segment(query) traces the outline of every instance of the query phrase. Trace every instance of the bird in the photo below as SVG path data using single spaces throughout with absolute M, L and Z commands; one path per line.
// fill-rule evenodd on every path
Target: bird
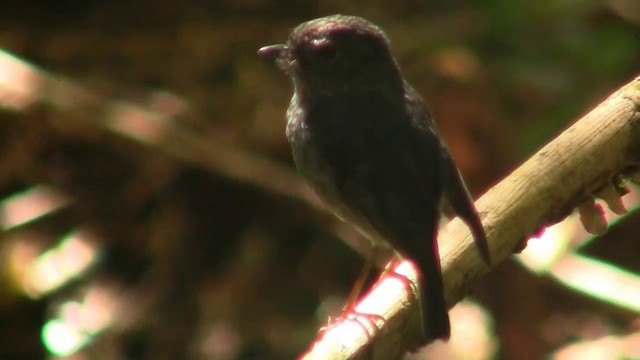
M 374 248 L 392 248 L 400 257 L 410 260 L 418 270 L 423 334 L 422 345 L 437 339 L 447 340 L 450 336 L 450 323 L 446 305 L 438 249 L 437 236 L 442 200 L 446 199 L 452 209 L 469 227 L 481 256 L 486 263 L 490 263 L 490 253 L 483 225 L 464 181 L 423 99 L 405 79 L 390 49 L 390 40 L 380 27 L 361 17 L 345 15 L 332 15 L 304 22 L 292 30 L 286 43 L 259 48 L 258 54 L 272 60 L 293 81 L 293 93 L 286 115 L 286 133 L 297 169 L 316 193 L 340 219 L 350 224 L 371 241 Z

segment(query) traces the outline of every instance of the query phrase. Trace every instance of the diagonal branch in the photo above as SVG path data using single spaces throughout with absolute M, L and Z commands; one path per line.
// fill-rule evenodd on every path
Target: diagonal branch
M 620 89 L 548 144 L 476 202 L 477 208 L 482 217 L 489 240 L 494 264 L 509 257 L 529 237 L 549 225 L 560 221 L 583 201 L 588 201 L 601 189 L 607 186 L 614 177 L 635 170 L 640 159 L 640 76 Z M 360 302 L 356 308 L 356 313 L 381 315 L 366 319 L 352 314 L 322 332 L 303 358 L 310 359 L 392 359 L 401 357 L 414 344 L 420 333 L 419 309 L 415 298 L 394 272 L 405 275 L 415 283 L 416 273 L 407 261 L 396 266 L 381 278 L 373 288 Z M 452 306 L 468 293 L 474 282 L 489 270 L 480 258 L 468 230 L 459 219 L 454 219 L 442 229 L 440 236 L 440 248 L 447 303 Z

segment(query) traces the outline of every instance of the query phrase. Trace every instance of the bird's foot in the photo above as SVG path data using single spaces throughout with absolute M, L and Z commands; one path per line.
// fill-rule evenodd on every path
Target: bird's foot
M 334 319 L 329 318 L 327 325 L 320 328 L 319 333 L 321 336 L 335 328 L 347 322 L 354 322 L 361 328 L 368 338 L 370 340 L 378 329 L 386 330 L 386 320 L 383 316 L 376 314 L 364 313 L 356 311 L 354 307 L 350 309 L 346 310 L 338 317 Z M 377 325 L 380 320 L 382 322 L 382 326 Z

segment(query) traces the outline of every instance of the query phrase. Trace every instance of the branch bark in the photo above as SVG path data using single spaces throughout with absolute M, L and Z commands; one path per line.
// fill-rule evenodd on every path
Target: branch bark
M 624 86 L 548 144 L 478 200 L 476 204 L 488 236 L 494 266 L 511 255 L 515 250 L 521 248 L 526 239 L 546 227 L 561 220 L 583 201 L 590 201 L 599 190 L 609 185 L 614 177 L 637 169 L 640 158 L 640 76 Z M 376 314 L 375 318 L 349 315 L 319 334 L 318 338 L 301 358 L 308 359 L 390 359 L 399 358 L 412 347 L 421 331 L 419 310 L 415 296 L 393 272 L 405 275 L 415 284 L 416 274 L 409 262 L 403 262 L 382 276 L 374 287 L 356 306 L 356 314 Z M 468 293 L 474 282 L 490 270 L 481 260 L 467 228 L 459 219 L 454 219 L 441 230 L 439 240 L 447 303 L 452 306 Z

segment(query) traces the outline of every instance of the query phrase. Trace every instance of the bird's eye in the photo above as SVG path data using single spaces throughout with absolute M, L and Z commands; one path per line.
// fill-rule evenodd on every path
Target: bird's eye
M 328 46 L 324 46 L 317 49 L 316 52 L 318 54 L 322 57 L 327 60 L 331 60 L 332 59 L 336 56 L 337 52 L 336 48 L 334 46 L 330 45 Z

